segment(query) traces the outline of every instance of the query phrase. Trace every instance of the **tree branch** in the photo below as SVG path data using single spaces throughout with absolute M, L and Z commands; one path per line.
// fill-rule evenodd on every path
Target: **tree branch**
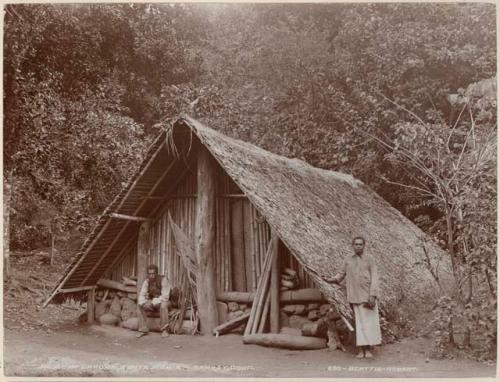
M 417 115 L 413 112 L 401 105 L 393 101 L 378 90 L 375 90 L 375 92 L 381 96 L 386 100 L 395 106 L 405 111 L 412 116 L 424 126 L 427 126 L 425 122 Z
M 438 196 L 430 191 L 416 186 L 408 185 L 401 183 L 388 180 L 386 177 L 382 176 L 381 175 L 381 179 L 390 184 L 397 185 L 402 187 L 411 189 L 416 190 L 424 194 L 426 194 L 435 198 L 438 198 Z

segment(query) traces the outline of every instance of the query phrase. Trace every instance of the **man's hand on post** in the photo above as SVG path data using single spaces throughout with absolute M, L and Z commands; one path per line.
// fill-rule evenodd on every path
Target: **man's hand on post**
M 370 309 L 374 309 L 376 304 L 376 297 L 374 296 L 370 296 L 368 300 L 368 304 Z
M 335 277 L 331 277 L 333 278 L 327 278 L 324 280 L 331 284 L 337 284 L 338 286 L 339 282 L 338 279 Z

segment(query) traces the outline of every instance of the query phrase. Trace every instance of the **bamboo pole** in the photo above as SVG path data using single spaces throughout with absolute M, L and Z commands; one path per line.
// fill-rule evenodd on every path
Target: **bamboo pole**
M 228 267 L 228 277 L 227 281 L 228 283 L 227 290 L 233 290 L 232 275 L 233 271 L 232 269 L 231 242 L 231 210 L 230 212 L 231 205 L 231 201 L 227 199 L 224 199 L 225 207 L 225 228 L 226 250 L 226 255 Z M 225 193 L 229 192 L 230 186 L 230 179 L 226 174 L 226 186 Z
M 253 227 L 252 211 L 253 207 L 249 202 L 247 206 L 248 208 L 248 221 L 249 227 L 250 243 L 252 262 L 253 284 L 253 290 L 256 290 L 257 286 L 257 282 L 259 275 L 257 264 L 256 252 L 254 236 Z
M 229 208 L 227 200 L 223 200 L 224 222 L 224 254 L 226 270 L 226 277 L 225 281 L 226 283 L 225 287 L 225 291 L 231 290 L 231 263 L 230 248 L 229 231 L 228 226 L 229 228 L 229 213 L 228 208 Z
M 249 212 L 250 204 L 248 200 L 245 200 L 243 206 L 243 226 L 244 230 L 245 252 L 246 265 L 248 288 L 248 292 L 255 292 L 257 283 L 256 280 L 256 275 L 252 245 L 251 220 L 249 216 Z
M 272 254 L 271 278 L 270 285 L 270 333 L 280 333 L 280 285 L 279 240 L 276 234 L 274 234 L 271 240 L 273 249 Z
M 252 324 L 251 334 L 253 334 L 257 332 L 259 325 L 260 322 L 262 318 L 262 313 L 266 299 L 269 294 L 269 280 L 264 280 L 265 281 L 264 288 L 260 296 L 258 301 L 257 306 L 254 322 Z M 263 274 L 263 277 L 266 279 L 266 275 Z
M 253 215 L 254 233 L 257 251 L 257 257 L 259 266 L 258 269 L 262 272 L 264 256 L 262 249 L 261 234 L 260 229 L 260 225 L 258 222 L 258 213 L 255 208 L 254 206 L 253 209 Z
M 264 293 L 268 286 L 271 264 L 273 247 L 273 242 L 270 242 L 266 256 L 266 260 L 264 266 L 264 272 L 261 274 L 253 302 L 251 310 L 251 314 L 249 320 L 245 329 L 245 335 L 251 333 L 254 328 L 254 323 L 258 317 L 257 313 L 259 310 L 259 304 L 262 305 L 262 300 Z
M 255 258 L 256 270 L 257 277 L 261 277 L 260 276 L 262 272 L 261 268 L 260 251 L 259 246 L 258 227 L 255 208 L 254 208 L 252 204 L 250 208 L 251 210 L 252 234 L 254 253 Z
M 227 209 L 227 227 L 226 225 L 227 233 L 227 240 L 226 244 L 227 246 L 228 268 L 228 290 L 233 290 L 234 286 L 233 281 L 233 264 L 231 250 L 231 218 L 230 220 L 231 213 L 230 209 L 230 205 L 228 202 Z
M 271 291 L 269 291 L 266 296 L 266 298 L 262 315 L 257 332 L 258 333 L 263 333 L 265 328 L 265 327 L 268 317 L 270 306 L 271 295 Z
M 219 224 L 220 222 L 219 229 L 219 249 L 221 272 L 221 291 L 225 291 L 226 266 L 225 262 L 224 253 L 224 227 L 223 204 L 221 199 L 219 202 Z
M 266 247 L 267 242 L 265 238 L 264 225 L 264 223 L 257 223 L 259 232 L 259 239 L 260 257 L 260 261 L 263 267 L 263 264 L 265 260 L 265 256 L 267 245 Z
M 217 287 L 217 291 L 223 291 L 221 287 L 221 275 L 220 256 L 220 236 L 219 238 L 220 233 L 219 208 L 219 204 L 220 204 L 218 200 L 216 200 L 215 205 L 216 205 L 215 209 L 216 219 L 215 229 L 216 235 L 214 243 L 215 265 L 216 281 Z
M 130 215 L 126 215 L 117 213 L 111 213 L 108 215 L 112 218 L 120 219 L 137 222 L 144 222 L 151 221 L 152 219 L 144 217 L 134 216 Z
M 249 234 L 248 223 L 246 217 L 246 206 L 249 200 L 242 200 L 241 204 L 241 223 L 242 229 L 243 251 L 243 256 L 245 264 L 246 286 L 246 291 L 250 292 L 254 292 L 253 283 L 252 262 L 250 250 L 249 238 Z
M 221 291 L 225 291 L 225 283 L 227 270 L 226 267 L 226 263 L 224 255 L 225 255 L 224 246 L 224 215 L 223 208 L 224 210 L 224 205 L 222 200 L 220 200 L 219 203 L 220 208 L 219 212 L 220 218 L 220 230 L 219 234 L 220 242 L 220 250 L 222 274 L 221 281 L 222 287 Z

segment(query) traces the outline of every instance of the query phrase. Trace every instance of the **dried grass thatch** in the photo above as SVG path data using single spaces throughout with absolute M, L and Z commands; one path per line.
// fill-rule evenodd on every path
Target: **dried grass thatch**
M 354 236 L 361 235 L 366 238 L 366 250 L 375 258 L 381 274 L 381 291 L 380 300 L 382 307 L 389 301 L 397 302 L 404 298 L 411 301 L 428 294 L 430 290 L 437 290 L 438 286 L 428 267 L 445 283 L 449 282 L 451 274 L 448 256 L 415 225 L 363 183 L 349 175 L 315 168 L 302 161 L 275 155 L 251 144 L 236 140 L 208 128 L 199 122 L 187 116 L 181 119 L 190 127 L 265 218 L 293 254 L 311 275 L 326 297 L 337 305 L 344 315 L 350 316 L 350 310 L 347 306 L 342 288 L 328 284 L 322 279 L 336 274 L 344 258 L 352 254 L 351 241 Z

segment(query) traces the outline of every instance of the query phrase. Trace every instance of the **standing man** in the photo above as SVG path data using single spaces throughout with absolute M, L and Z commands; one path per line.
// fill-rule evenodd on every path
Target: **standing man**
M 342 269 L 339 273 L 332 278 L 325 281 L 338 284 L 346 277 L 347 299 L 354 311 L 356 332 L 356 344 L 358 348 L 357 358 L 373 358 L 371 346 L 381 344 L 381 335 L 377 302 L 379 283 L 377 267 L 372 257 L 368 254 L 364 254 L 365 239 L 359 236 L 354 238 L 352 242 L 354 253 L 352 256 L 348 256 L 344 261 Z
M 138 330 L 137 339 L 147 334 L 149 331 L 146 318 L 148 313 L 160 312 L 160 325 L 163 337 L 167 337 L 168 335 L 167 327 L 169 322 L 168 319 L 168 307 L 171 287 L 166 278 L 162 275 L 158 275 L 158 266 L 152 264 L 147 267 L 147 276 L 142 285 L 138 298 L 137 312 L 138 316 Z

